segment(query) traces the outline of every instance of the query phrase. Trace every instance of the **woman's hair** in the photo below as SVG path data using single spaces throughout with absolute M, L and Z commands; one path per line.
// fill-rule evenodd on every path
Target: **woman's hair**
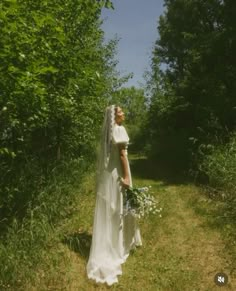
M 114 106 L 114 110 L 115 118 L 119 107 L 121 106 L 117 105 L 114 105 L 115 107 Z

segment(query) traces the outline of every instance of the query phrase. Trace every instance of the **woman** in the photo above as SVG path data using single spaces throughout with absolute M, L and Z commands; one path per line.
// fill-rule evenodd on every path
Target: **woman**
M 102 130 L 101 149 L 98 168 L 97 193 L 94 220 L 92 242 L 89 259 L 87 266 L 87 273 L 89 278 L 101 283 L 106 283 L 109 285 L 118 282 L 117 275 L 122 275 L 121 264 L 125 262 L 131 249 L 138 245 L 142 245 L 140 233 L 134 217 L 131 214 L 123 215 L 123 194 L 125 187 L 132 186 L 131 174 L 127 154 L 127 149 L 129 138 L 125 129 L 122 124 L 125 118 L 124 113 L 120 107 L 112 105 L 106 108 L 106 111 Z

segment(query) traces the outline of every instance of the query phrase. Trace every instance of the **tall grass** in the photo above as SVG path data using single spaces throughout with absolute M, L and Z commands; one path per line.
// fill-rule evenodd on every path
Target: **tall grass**
M 53 169 L 46 184 L 32 201 L 28 201 L 24 216 L 20 218 L 16 215 L 1 233 L 0 252 L 0 290 L 22 290 L 23 286 L 28 282 L 33 281 L 35 276 L 37 267 L 42 261 L 47 251 L 60 234 L 55 233 L 55 228 L 61 224 L 66 219 L 70 217 L 76 208 L 76 195 L 78 195 L 78 189 L 84 174 L 89 168 L 88 164 L 82 158 L 68 162 L 62 163 Z M 46 256 L 50 256 L 49 252 Z

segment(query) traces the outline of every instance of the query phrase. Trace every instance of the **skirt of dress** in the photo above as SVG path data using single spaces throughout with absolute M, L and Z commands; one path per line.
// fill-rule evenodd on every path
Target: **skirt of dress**
M 122 187 L 119 181 L 119 175 L 116 167 L 111 171 L 104 171 L 103 175 L 100 182 L 97 190 L 97 194 L 94 219 L 93 227 L 92 246 L 91 244 L 90 254 L 86 269 L 87 269 L 88 278 L 95 280 L 98 283 L 107 283 L 109 286 L 119 281 L 117 276 L 122 274 L 121 264 L 125 262 L 131 249 L 138 245 L 142 245 L 140 232 L 134 217 L 130 215 L 123 216 L 123 200 Z

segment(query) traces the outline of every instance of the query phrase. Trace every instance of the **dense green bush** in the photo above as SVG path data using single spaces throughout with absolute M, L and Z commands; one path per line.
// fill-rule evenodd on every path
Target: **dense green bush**
M 217 190 L 215 194 L 218 198 L 222 199 L 226 202 L 229 213 L 235 221 L 236 217 L 236 134 L 233 134 L 230 140 L 227 144 L 223 145 L 219 145 L 215 147 L 211 147 L 211 154 L 203 156 L 202 162 L 200 166 L 200 170 L 208 176 L 209 180 L 209 185 L 213 188 Z
M 62 163 L 78 158 L 93 161 L 95 153 L 96 139 L 101 121 L 104 107 L 107 102 L 107 97 L 117 82 L 114 73 L 114 65 L 113 56 L 116 42 L 112 41 L 105 45 L 103 41 L 103 32 L 100 27 L 100 12 L 104 5 L 109 6 L 110 1 L 72 0 L 33 1 L 29 0 L 23 1 L 5 0 L 0 2 L 0 61 L 1 65 L 0 76 L 0 207 L 0 219 L 10 223 L 13 216 L 23 216 L 27 208 L 27 203 L 35 201 L 37 195 L 44 186 L 53 168 Z
M 236 135 L 233 135 L 228 143 L 224 145 L 220 145 L 212 148 L 212 154 L 205 156 L 201 165 L 201 169 L 209 176 L 209 181 L 210 185 L 219 189 L 226 191 L 229 196 L 235 196 L 236 190 Z

